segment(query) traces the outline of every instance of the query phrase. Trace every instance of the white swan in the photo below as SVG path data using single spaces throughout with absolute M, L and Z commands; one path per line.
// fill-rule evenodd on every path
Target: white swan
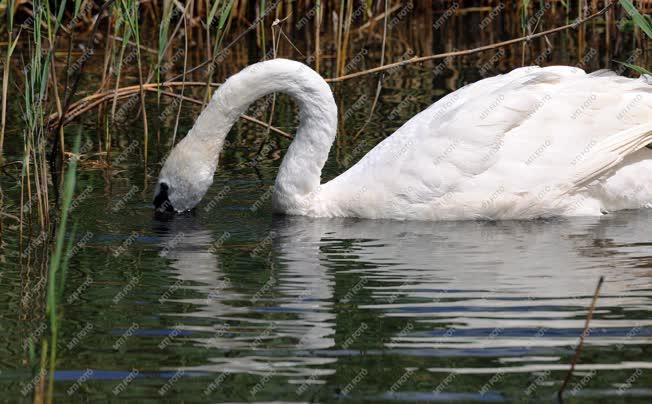
M 628 79 L 605 70 L 589 74 L 575 67 L 527 67 L 471 84 L 448 95 L 414 117 L 374 148 L 350 169 L 331 181 L 321 185 L 320 175 L 336 133 L 337 110 L 330 87 L 317 73 L 302 63 L 279 58 L 251 65 L 230 78 L 219 88 L 186 137 L 172 150 L 161 171 L 155 192 L 154 203 L 158 209 L 185 211 L 197 206 L 211 184 L 225 137 L 234 123 L 256 99 L 273 92 L 287 93 L 295 99 L 300 109 L 300 125 L 280 167 L 273 193 L 274 212 L 293 215 L 431 220 L 486 219 L 520 219 L 550 216 L 597 215 L 606 211 L 652 206 L 652 151 L 643 147 L 652 141 L 652 88 L 647 77 Z

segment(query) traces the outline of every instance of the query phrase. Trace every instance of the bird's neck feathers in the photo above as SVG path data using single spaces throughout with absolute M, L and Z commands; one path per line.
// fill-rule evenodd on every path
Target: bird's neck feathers
M 301 214 L 306 212 L 315 194 L 319 188 L 321 171 L 327 159 L 329 150 L 335 138 L 337 123 L 337 109 L 330 88 L 320 75 L 302 63 L 283 59 L 275 59 L 252 65 L 231 77 L 216 91 L 208 105 L 200 115 L 186 138 L 178 146 L 205 150 L 207 163 L 214 170 L 217 166 L 218 157 L 230 128 L 254 101 L 268 94 L 276 92 L 285 93 L 293 97 L 299 106 L 300 122 L 297 132 L 281 164 L 276 180 L 273 196 L 274 209 L 279 212 L 291 214 Z

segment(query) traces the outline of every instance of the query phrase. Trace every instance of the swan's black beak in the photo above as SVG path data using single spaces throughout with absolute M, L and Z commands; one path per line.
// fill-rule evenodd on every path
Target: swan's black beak
M 168 192 L 169 188 L 167 184 L 163 182 L 159 184 L 159 191 L 155 196 L 153 202 L 155 209 L 155 213 L 159 213 L 170 212 L 168 213 L 174 212 L 174 209 L 168 198 Z

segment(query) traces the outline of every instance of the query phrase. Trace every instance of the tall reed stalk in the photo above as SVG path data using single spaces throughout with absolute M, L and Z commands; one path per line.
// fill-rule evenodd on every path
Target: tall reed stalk
M 140 2 L 136 0 L 121 0 L 120 4 L 130 30 L 134 38 L 138 72 L 138 77 L 140 88 L 140 96 L 141 110 L 143 118 L 143 149 L 144 167 L 147 168 L 148 152 L 148 127 L 147 114 L 145 102 L 145 92 L 143 88 L 144 81 L 143 80 L 141 56 L 140 34 L 139 13 L 139 8 Z M 145 176 L 145 184 L 147 181 L 147 176 Z
M 7 32 L 8 36 L 6 52 L 4 60 L 2 64 L 3 68 L 2 91 L 2 100 L 0 122 L 0 162 L 2 162 L 4 139 L 6 124 L 7 103 L 8 89 L 10 73 L 10 63 L 14 50 L 19 38 L 18 34 L 14 40 L 13 36 L 14 14 L 14 0 L 8 0 L 7 3 L 6 13 L 7 21 Z
M 60 314 L 57 310 L 57 304 L 58 298 L 65 285 L 65 275 L 68 263 L 69 253 L 72 249 L 72 241 L 75 237 L 74 232 L 69 237 L 68 247 L 64 249 L 68 219 L 76 182 L 77 157 L 70 159 L 64 180 L 59 224 L 54 242 L 54 247 L 50 261 L 47 285 L 47 302 L 46 311 L 49 320 L 50 334 L 49 344 L 43 339 L 42 346 L 42 352 L 47 352 L 49 346 L 47 403 L 52 402 L 54 381 L 57 353 L 57 346 Z M 73 155 L 79 153 L 81 135 L 77 135 L 73 148 Z

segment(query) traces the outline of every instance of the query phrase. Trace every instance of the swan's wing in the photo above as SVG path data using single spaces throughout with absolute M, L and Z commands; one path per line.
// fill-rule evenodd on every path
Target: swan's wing
M 590 155 L 578 163 L 568 179 L 559 180 L 557 185 L 545 185 L 538 194 L 529 191 L 519 205 L 516 217 L 533 217 L 558 214 L 580 214 L 584 215 L 608 210 L 615 199 L 637 197 L 626 207 L 639 207 L 647 205 L 652 201 L 652 187 L 649 183 L 649 169 L 652 165 L 652 152 L 642 154 L 649 160 L 641 162 L 641 155 L 634 156 L 634 153 L 652 142 L 652 124 L 643 124 L 612 135 L 598 142 L 590 151 Z M 631 163 L 636 173 L 632 178 L 630 170 L 616 171 Z M 545 202 L 541 201 L 545 196 Z
M 579 165 L 574 175 L 566 186 L 565 192 L 576 192 L 596 180 L 598 180 L 617 166 L 630 154 L 644 147 L 652 142 L 652 123 L 648 123 L 628 129 L 608 137 L 597 144 L 593 149 L 589 157 Z
M 514 217 L 527 217 L 551 214 L 598 214 L 605 207 L 604 194 L 591 186 L 594 181 L 605 181 L 618 169 L 629 162 L 624 159 L 650 141 L 648 133 L 652 122 L 652 88 L 645 81 L 604 74 L 589 74 L 566 78 L 550 86 L 551 97 L 533 116 L 509 132 L 496 164 L 479 179 L 484 183 L 498 181 L 504 184 L 506 190 L 504 204 L 523 211 L 509 213 Z M 631 187 L 637 187 L 649 179 L 641 177 Z M 513 194 L 523 196 L 521 203 L 514 203 Z
M 522 68 L 505 75 L 486 79 L 465 87 L 443 98 L 405 124 L 394 134 L 383 141 L 351 169 L 323 187 L 325 200 L 335 202 L 328 208 L 338 215 L 431 219 L 448 219 L 476 217 L 498 218 L 532 214 L 533 206 L 540 210 L 533 215 L 543 215 L 554 206 L 551 190 L 571 180 L 587 146 L 611 135 L 652 120 L 650 115 L 652 100 L 644 82 L 603 74 L 587 75 L 581 69 L 555 66 L 544 68 Z

